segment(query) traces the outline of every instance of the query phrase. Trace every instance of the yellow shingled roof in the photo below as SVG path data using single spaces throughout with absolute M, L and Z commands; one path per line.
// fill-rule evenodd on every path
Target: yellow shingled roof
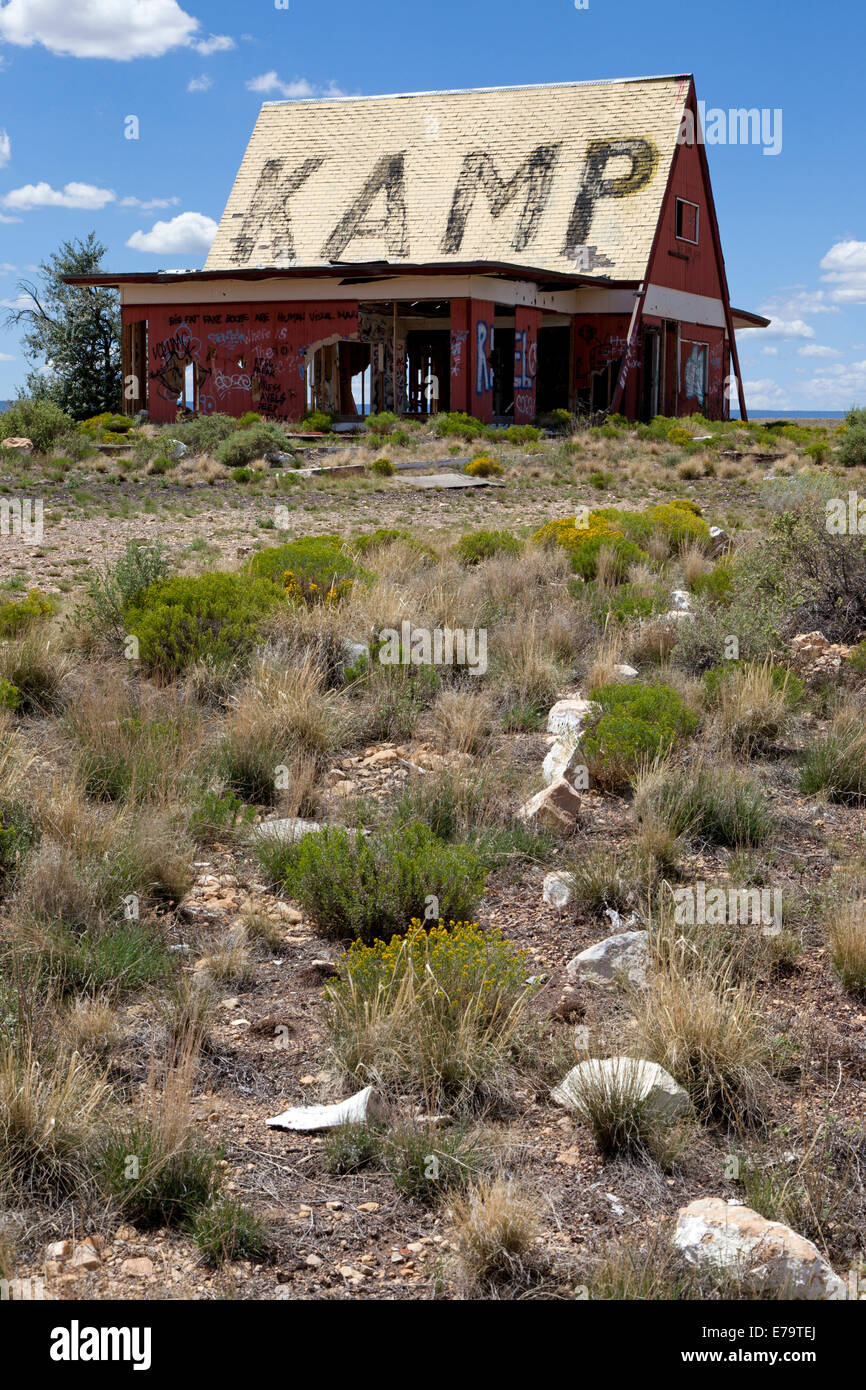
M 665 77 L 608 82 L 548 85 L 265 104 L 258 119 L 205 266 L 206 270 L 285 265 L 306 266 L 383 260 L 408 264 L 492 261 L 620 279 L 640 279 L 646 268 L 689 84 L 688 77 Z

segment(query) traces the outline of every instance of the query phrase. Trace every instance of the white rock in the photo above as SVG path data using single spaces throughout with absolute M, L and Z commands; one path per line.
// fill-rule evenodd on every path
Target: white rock
M 614 665 L 613 670 L 615 680 L 620 683 L 631 683 L 637 680 L 639 673 L 637 669 L 632 666 L 625 663 L 618 663 Z
M 579 815 L 580 797 L 571 785 L 563 778 L 559 778 L 549 786 L 540 791 L 522 806 L 518 814 L 520 819 L 528 823 L 555 831 L 569 832 L 573 829 Z
M 342 644 L 344 663 L 348 666 L 354 665 L 363 658 L 369 659 L 370 653 L 370 649 L 368 644 L 363 642 L 358 642 L 345 639 Z
M 594 703 L 577 696 L 558 700 L 549 711 L 546 732 L 559 735 L 569 733 L 579 739 Z
M 560 778 L 564 778 L 571 785 L 585 790 L 587 783 L 587 772 L 581 747 L 574 734 L 568 734 L 553 743 L 542 764 L 542 774 L 545 785 L 550 785 Z
M 275 840 L 295 843 L 308 834 L 321 831 L 324 827 L 316 822 L 295 817 L 264 821 L 254 828 L 254 836 L 259 839 Z
M 620 1056 L 604 1059 L 592 1058 L 579 1064 L 570 1070 L 560 1085 L 551 1091 L 551 1099 L 572 1112 L 581 1113 L 584 1095 L 590 1090 L 604 1085 L 610 1094 L 626 1088 L 648 1102 L 648 1109 L 659 1119 L 671 1121 L 692 1111 L 691 1102 L 687 1094 L 663 1068 L 647 1060 Z
M 266 1120 L 267 1127 L 289 1130 L 312 1132 L 351 1123 L 366 1123 L 384 1118 L 387 1108 L 381 1096 L 371 1085 L 344 1101 L 336 1104 L 293 1107 L 277 1116 Z
M 694 614 L 693 610 L 673 609 L 662 615 L 663 619 L 674 622 L 678 622 L 682 620 L 694 620 Z
M 795 1300 L 839 1300 L 847 1298 L 845 1283 L 835 1273 L 814 1244 L 780 1222 L 769 1221 L 746 1206 L 716 1198 L 704 1198 L 693 1201 L 679 1211 L 673 1241 L 692 1265 L 706 1265 L 731 1272 L 758 1295 L 778 1293 Z
M 649 960 L 648 933 L 645 929 L 621 932 L 585 949 L 568 962 L 566 969 L 569 979 L 575 982 L 585 982 L 614 987 L 624 978 L 631 984 L 641 988 L 646 987 Z
M 685 612 L 690 611 L 692 606 L 691 597 L 688 591 L 680 589 L 675 589 L 672 594 L 674 610 Z
M 559 910 L 566 908 L 572 900 L 573 892 L 573 883 L 570 875 L 563 873 L 551 872 L 546 875 L 543 884 L 543 901 Z

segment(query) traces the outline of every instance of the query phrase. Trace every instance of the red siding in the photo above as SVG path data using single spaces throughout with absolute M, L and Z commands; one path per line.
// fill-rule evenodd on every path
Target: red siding
M 124 306 L 123 323 L 148 320 L 148 410 L 153 422 L 173 423 L 177 415 L 178 374 L 193 362 L 199 369 L 199 409 L 204 413 L 222 412 L 237 416 L 251 409 L 267 416 L 300 419 L 305 405 L 304 373 L 306 353 L 312 345 L 333 338 L 352 338 L 358 335 L 358 307 L 355 301 L 324 301 L 304 303 L 259 302 L 212 305 Z
M 514 409 L 514 424 L 533 423 L 536 413 L 536 389 L 538 342 L 538 331 L 541 321 L 541 310 L 523 306 L 517 306 L 515 313 Z

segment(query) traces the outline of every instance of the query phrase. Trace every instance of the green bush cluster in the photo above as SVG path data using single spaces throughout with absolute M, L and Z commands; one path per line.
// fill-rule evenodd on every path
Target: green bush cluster
M 205 658 L 218 663 L 230 661 L 249 652 L 258 637 L 262 621 L 279 601 L 279 591 L 264 579 L 248 574 L 208 573 L 196 578 L 178 577 L 162 580 L 150 586 L 124 607 L 123 616 L 127 632 L 138 638 L 140 661 L 153 672 L 164 677 L 175 675 L 197 660 Z
M 23 399 L 13 403 L 0 417 L 0 438 L 15 437 L 29 438 L 37 452 L 47 454 L 63 436 L 76 432 L 75 422 L 58 406 L 47 400 L 29 400 Z
M 456 555 L 462 565 L 468 568 L 497 554 L 505 554 L 516 555 L 521 553 L 522 547 L 521 542 L 507 530 L 480 529 L 464 534 L 455 546 Z
M 323 934 L 339 939 L 352 938 L 369 943 L 384 935 L 405 931 L 412 917 L 422 918 L 432 895 L 442 916 L 457 919 L 472 916 L 484 890 L 485 871 L 477 855 L 464 846 L 444 843 L 419 822 L 374 832 L 370 836 L 336 827 L 305 835 L 296 845 L 259 841 L 259 856 L 272 877 L 282 883 L 287 894 L 300 903 Z
M 630 685 L 612 684 L 592 690 L 590 697 L 600 708 L 600 713 L 593 716 L 583 743 L 591 778 L 598 785 L 612 789 L 624 787 L 641 764 L 667 752 L 683 737 L 692 734 L 697 726 L 697 717 L 674 690 L 664 685 L 649 685 L 636 682 Z
M 213 452 L 215 460 L 231 469 L 240 468 L 256 459 L 263 458 L 268 451 L 291 452 L 290 445 L 283 430 L 277 424 L 261 421 L 246 428 L 236 430 L 216 446 Z
M 0 601 L 0 638 L 14 638 L 31 627 L 52 612 L 52 605 L 50 600 L 36 589 L 31 589 L 23 599 Z

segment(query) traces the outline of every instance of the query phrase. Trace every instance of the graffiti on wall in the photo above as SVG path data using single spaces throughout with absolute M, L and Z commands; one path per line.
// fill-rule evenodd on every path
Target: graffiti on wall
M 298 418 L 304 410 L 306 358 L 310 346 L 327 338 L 336 339 L 358 337 L 357 305 L 353 304 L 310 303 L 296 309 L 275 305 L 234 306 L 231 310 L 166 312 L 153 307 L 148 319 L 151 338 L 149 380 L 151 418 L 173 422 L 185 389 L 187 368 L 195 369 L 199 408 L 204 414 L 219 411 L 235 414 L 252 409 L 266 416 Z
M 522 197 L 520 212 L 510 239 L 512 249 L 523 251 L 532 239 L 549 198 L 555 165 L 559 155 L 560 145 L 538 145 L 507 181 L 501 177 L 490 154 L 484 151 L 472 151 L 465 156 L 454 192 L 447 224 L 440 248 L 443 254 L 457 254 L 461 249 L 468 217 L 480 187 L 485 193 L 491 217 L 497 219 L 507 207 Z
M 476 366 L 475 389 L 476 395 L 483 395 L 493 389 L 494 381 L 493 359 L 494 339 L 494 326 L 479 318 L 476 325 Z

